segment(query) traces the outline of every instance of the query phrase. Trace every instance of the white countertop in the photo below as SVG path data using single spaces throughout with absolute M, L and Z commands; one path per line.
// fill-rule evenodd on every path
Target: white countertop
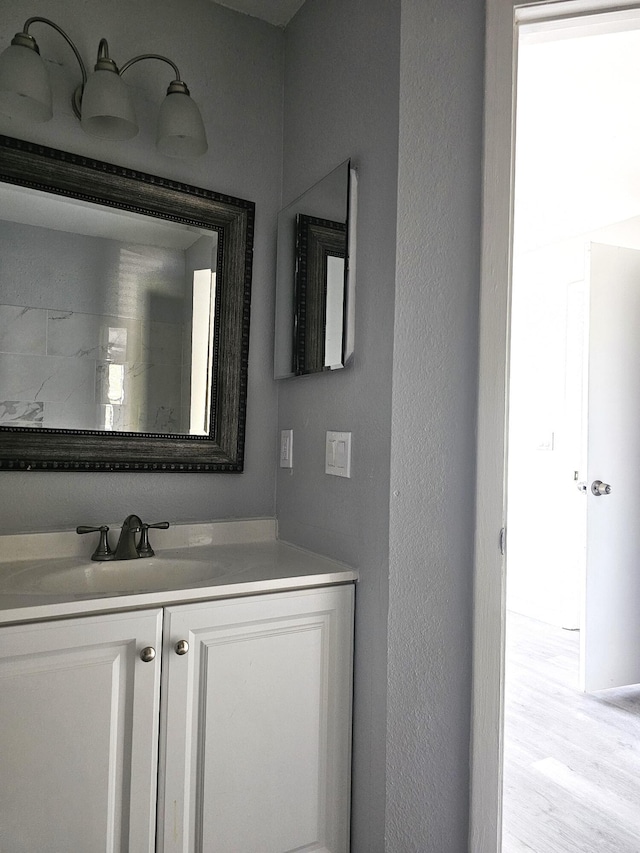
M 225 522 L 208 525 L 177 525 L 171 536 L 162 541 L 163 531 L 155 531 L 153 543 L 157 557 L 167 564 L 187 558 L 215 566 L 215 576 L 183 586 L 176 568 L 176 588 L 155 591 L 94 593 L 46 593 L 33 584 L 30 590 L 20 589 L 13 579 L 23 570 L 36 577 L 63 569 L 91 565 L 86 547 L 95 544 L 92 537 L 83 536 L 85 553 L 46 557 L 42 552 L 59 554 L 59 550 L 52 550 L 54 536 L 63 552 L 65 543 L 60 538 L 69 534 L 34 534 L 22 537 L 0 537 L 0 625 L 105 612 L 156 607 L 173 604 L 265 593 L 353 582 L 358 579 L 357 571 L 350 567 L 275 539 L 275 523 L 271 520 Z M 145 560 L 118 561 L 118 567 L 127 564 L 133 574 Z M 70 537 L 65 539 L 75 551 L 78 543 Z M 106 573 L 114 562 L 98 564 Z M 18 546 L 28 543 L 28 555 Z M 160 544 L 169 544 L 175 547 L 160 549 Z

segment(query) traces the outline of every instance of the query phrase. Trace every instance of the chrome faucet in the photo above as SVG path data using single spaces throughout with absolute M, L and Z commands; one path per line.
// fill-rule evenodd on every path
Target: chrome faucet
M 78 534 L 83 534 L 93 532 L 100 532 L 100 538 L 98 546 L 90 558 L 95 561 L 104 561 L 134 559 L 144 558 L 153 556 L 154 552 L 149 543 L 148 532 L 149 528 L 167 529 L 170 522 L 162 522 L 151 524 L 143 523 L 138 515 L 132 514 L 127 517 L 123 523 L 118 542 L 115 551 L 111 550 L 108 539 L 109 526 L 103 525 L 99 527 L 80 526 L 75 529 Z M 135 538 L 140 534 L 139 540 Z

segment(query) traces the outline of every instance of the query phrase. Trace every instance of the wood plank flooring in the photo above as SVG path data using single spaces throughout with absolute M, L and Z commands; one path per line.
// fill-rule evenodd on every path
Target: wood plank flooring
M 578 690 L 579 632 L 560 629 L 510 612 L 507 618 L 503 824 L 503 853 L 640 853 L 640 685 L 585 695 Z

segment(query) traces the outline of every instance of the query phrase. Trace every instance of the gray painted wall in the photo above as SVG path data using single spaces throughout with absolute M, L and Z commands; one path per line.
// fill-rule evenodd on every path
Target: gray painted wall
M 375 853 L 384 849 L 385 767 L 386 621 L 388 574 L 389 464 L 396 224 L 396 177 L 397 173 L 400 3 L 393 0 L 308 0 L 286 30 L 283 204 L 287 204 L 349 156 L 359 172 L 355 352 L 354 366 L 342 371 L 283 380 L 278 383 L 279 428 L 294 428 L 293 471 L 277 470 L 277 513 L 281 538 L 356 565 L 362 573 L 357 592 L 354 722 L 353 853 Z M 333 477 L 324 474 L 324 433 L 329 430 L 352 431 L 352 480 Z
M 32 29 L 50 70 L 54 92 L 54 118 L 46 124 L 25 126 L 0 118 L 0 132 L 256 201 L 256 229 L 250 347 L 246 462 L 244 474 L 185 475 L 0 473 L 0 492 L 13 496 L 0 502 L 0 533 L 72 528 L 79 523 L 120 523 L 126 514 L 134 511 L 150 521 L 168 519 L 174 522 L 274 515 L 274 469 L 276 461 L 276 393 L 272 375 L 273 284 L 275 275 L 275 217 L 280 205 L 282 135 L 282 89 L 283 31 L 205 0 L 182 0 L 180 4 L 142 0 L 132 3 L 105 3 L 100 0 L 49 0 L 44 4 L 2 0 L 1 51 L 31 14 L 50 17 L 70 33 L 88 65 L 93 67 L 100 37 L 107 37 L 113 58 L 120 64 L 143 51 L 165 54 L 175 61 L 202 111 L 209 138 L 209 152 L 198 160 L 182 161 L 163 156 L 154 149 L 155 115 L 171 77 L 171 69 L 155 61 L 134 65 L 125 77 L 133 88 L 141 134 L 129 142 L 113 143 L 86 136 L 71 111 L 70 95 L 81 77 L 71 50 L 57 33 L 41 23 Z
M 484 3 L 480 0 L 402 0 L 400 54 L 398 4 L 308 0 L 286 32 L 284 203 L 300 192 L 342 157 L 352 156 L 360 169 L 357 266 L 356 359 L 352 371 L 284 381 L 279 384 L 279 427 L 294 427 L 294 470 L 278 472 L 277 510 L 282 537 L 356 564 L 360 570 L 356 639 L 353 835 L 353 853 L 460 853 L 467 849 L 469 762 L 473 513 L 479 259 Z M 323 474 L 323 438 L 325 429 L 353 430 L 353 480 L 332 479 Z M 381 765 L 386 749 L 386 783 Z
M 460 853 L 467 849 L 468 813 L 472 589 L 479 265 L 484 4 L 481 0 L 402 0 L 397 278 L 396 282 L 391 459 L 390 568 L 388 632 L 387 853 Z

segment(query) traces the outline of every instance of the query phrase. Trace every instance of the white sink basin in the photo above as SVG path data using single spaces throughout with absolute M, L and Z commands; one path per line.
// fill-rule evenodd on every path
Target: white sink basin
M 43 561 L 5 576 L 0 581 L 0 592 L 51 594 L 110 594 L 160 591 L 181 588 L 202 583 L 225 575 L 225 568 L 210 561 L 156 556 L 137 560 L 90 562 L 70 566 L 68 561 Z

